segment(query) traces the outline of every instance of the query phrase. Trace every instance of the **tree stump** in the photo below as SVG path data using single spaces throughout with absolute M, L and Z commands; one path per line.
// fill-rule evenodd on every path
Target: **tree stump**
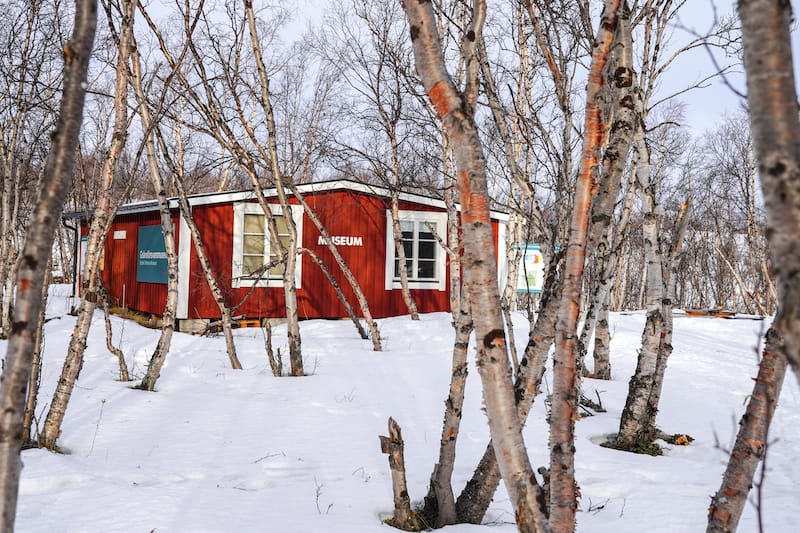
M 417 530 L 416 523 L 410 504 L 410 499 L 408 494 L 403 450 L 404 446 L 400 425 L 390 416 L 388 422 L 388 430 L 389 436 L 380 436 L 381 452 L 389 455 L 389 465 L 392 477 L 392 481 L 394 505 L 394 511 L 391 525 L 400 529 L 411 531 Z

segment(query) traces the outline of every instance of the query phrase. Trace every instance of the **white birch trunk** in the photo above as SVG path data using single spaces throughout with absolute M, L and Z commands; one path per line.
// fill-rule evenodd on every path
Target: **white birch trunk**
M 59 380 L 51 401 L 42 432 L 39 436 L 39 446 L 55 449 L 70 398 L 82 367 L 87 338 L 99 297 L 100 283 L 100 261 L 105 240 L 115 213 L 123 198 L 113 196 L 113 188 L 116 165 L 127 139 L 127 92 L 128 88 L 127 63 L 131 47 L 132 27 L 127 24 L 120 27 L 114 105 L 115 113 L 113 133 L 109 149 L 104 159 L 101 174 L 102 181 L 98 203 L 94 211 L 87 238 L 85 263 L 81 275 L 81 298 L 77 313 L 77 321 L 68 345 L 67 352 Z M 123 3 L 126 18 L 132 16 L 134 5 L 132 0 Z
M 139 386 L 143 390 L 154 391 L 162 367 L 170 348 L 172 336 L 174 332 L 178 297 L 178 265 L 173 222 L 164 185 L 165 181 L 158 163 L 154 133 L 155 124 L 143 90 L 141 66 L 138 52 L 134 49 L 131 55 L 132 73 L 132 80 L 140 118 L 145 134 L 145 145 L 152 184 L 157 196 L 161 225 L 167 257 L 167 295 L 162 320 L 161 333 L 154 352 L 149 361 L 147 370 Z

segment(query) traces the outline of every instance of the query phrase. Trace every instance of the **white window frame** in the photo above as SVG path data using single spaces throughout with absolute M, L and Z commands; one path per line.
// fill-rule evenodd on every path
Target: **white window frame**
M 440 243 L 437 243 L 437 253 L 435 270 L 436 274 L 436 280 L 428 282 L 412 281 L 407 282 L 409 289 L 437 290 L 442 291 L 446 290 L 446 257 L 447 251 L 441 246 L 440 242 L 446 242 L 447 213 L 443 212 L 422 211 L 400 210 L 399 215 L 399 221 L 430 222 L 436 223 L 436 230 Z M 394 267 L 396 252 L 391 211 L 386 209 L 386 252 L 385 275 L 385 290 L 402 289 L 401 280 L 394 278 Z
M 242 277 L 243 237 L 245 214 L 264 214 L 262 207 L 259 203 L 249 202 L 234 203 L 232 270 L 232 288 L 249 287 L 283 287 L 282 277 L 277 277 L 266 275 L 257 280 Z M 297 248 L 302 247 L 303 221 L 303 206 L 290 205 L 297 234 Z M 269 261 L 271 246 L 269 231 L 269 224 L 265 222 L 265 261 Z M 297 289 L 301 288 L 302 274 L 302 260 L 297 259 L 295 273 L 295 282 Z M 283 209 L 281 205 L 269 204 L 273 216 L 283 214 Z

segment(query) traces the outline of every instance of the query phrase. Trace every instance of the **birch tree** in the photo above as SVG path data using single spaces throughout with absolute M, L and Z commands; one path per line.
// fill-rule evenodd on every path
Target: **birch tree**
M 719 492 L 712 498 L 707 532 L 735 531 L 758 463 L 763 456 L 767 443 L 767 433 L 782 384 L 785 357 L 800 380 L 800 367 L 798 355 L 800 293 L 797 276 L 800 257 L 796 244 L 800 231 L 800 191 L 798 187 L 800 167 L 800 121 L 796 113 L 786 113 L 784 106 L 797 107 L 790 37 L 792 12 L 790 3 L 768 0 L 743 0 L 738 3 L 738 13 L 742 22 L 750 120 L 768 218 L 768 236 L 773 258 L 773 270 L 778 286 L 779 305 L 771 330 L 767 333 L 765 349 L 759 371 Z
M 417 69 L 423 85 L 452 141 L 459 180 L 462 211 L 462 230 L 464 237 L 464 282 L 473 313 L 478 351 L 478 367 L 484 387 L 484 398 L 492 436 L 504 481 L 512 501 L 518 526 L 523 531 L 541 531 L 547 529 L 545 515 L 538 500 L 541 490 L 537 485 L 526 452 L 514 403 L 514 394 L 500 308 L 496 266 L 489 214 L 486 165 L 474 118 L 478 64 L 474 45 L 479 40 L 485 16 L 485 2 L 474 1 L 472 16 L 461 48 L 467 65 L 464 91 L 457 90 L 445 68 L 432 5 L 428 2 L 406 1 L 403 6 L 408 21 Z
M 574 474 L 574 425 L 577 415 L 578 376 L 576 366 L 576 343 L 581 285 L 584 269 L 590 207 L 596 182 L 601 146 L 605 140 L 606 127 L 599 95 L 605 82 L 603 74 L 619 18 L 620 0 L 606 0 L 595 37 L 587 87 L 584 135 L 580 169 L 576 186 L 572 217 L 570 224 L 561 299 L 556 326 L 550 434 L 550 526 L 552 531 L 572 531 L 575 526 L 575 514 L 577 506 L 577 487 Z
M 10 334 L 15 280 L 20 252 L 25 241 L 25 228 L 29 221 L 31 208 L 36 202 L 37 181 L 40 170 L 44 165 L 43 156 L 48 150 L 48 136 L 54 127 L 62 81 L 61 44 L 69 39 L 62 32 L 65 11 L 40 0 L 6 2 L 3 7 L 4 22 L 0 27 L 0 43 L 4 51 L 0 60 L 0 169 L 2 176 L 0 183 L 0 336 L 6 338 Z
M 93 45 L 97 16 L 97 4 L 89 0 L 78 0 L 75 5 L 76 9 L 72 37 L 64 46 L 64 68 L 63 89 L 58 120 L 51 136 L 51 145 L 46 162 L 44 176 L 40 184 L 40 196 L 34 211 L 22 255 L 23 259 L 17 276 L 16 299 L 13 318 L 15 326 L 10 335 L 6 353 L 5 366 L 0 385 L 0 480 L 0 530 L 13 532 L 21 465 L 20 456 L 25 395 L 31 368 L 31 361 L 44 277 L 50 255 L 56 227 L 60 220 L 62 206 L 71 189 L 71 179 L 82 116 L 89 59 Z
M 233 335 L 233 319 L 231 309 L 224 295 L 207 255 L 201 234 L 195 222 L 184 185 L 184 163 L 183 138 L 180 127 L 176 124 L 175 131 L 176 155 L 174 159 L 170 154 L 171 150 L 167 145 L 160 127 L 156 126 L 154 131 L 161 154 L 168 166 L 172 179 L 172 183 L 178 193 L 178 203 L 181 214 L 189 230 L 195 252 L 205 279 L 214 300 L 220 312 L 223 334 L 226 344 L 226 349 L 232 369 L 242 369 L 237 353 Z
M 101 174 L 100 192 L 93 214 L 86 243 L 86 258 L 81 275 L 81 290 L 76 323 L 70 339 L 60 377 L 47 414 L 42 432 L 39 436 L 39 446 L 55 450 L 68 404 L 82 366 L 88 335 L 100 295 L 100 268 L 101 252 L 113 218 L 123 199 L 114 193 L 115 183 L 122 179 L 116 171 L 117 163 L 126 143 L 128 126 L 128 77 L 127 66 L 132 43 L 132 19 L 134 11 L 134 0 L 121 2 L 119 13 L 114 13 L 109 2 L 103 3 L 111 32 L 116 38 L 117 46 L 116 79 L 114 93 L 114 127 L 108 150 L 103 160 Z M 114 20 L 119 15 L 119 31 L 114 28 Z

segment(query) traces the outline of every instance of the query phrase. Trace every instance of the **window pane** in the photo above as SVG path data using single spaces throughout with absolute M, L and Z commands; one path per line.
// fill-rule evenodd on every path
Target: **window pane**
M 263 256 L 243 256 L 243 262 L 242 271 L 243 275 L 247 276 L 260 269 L 263 265 Z
M 417 277 L 421 279 L 436 279 L 436 266 L 435 261 L 431 260 L 418 260 L 418 273 Z
M 439 279 L 438 267 L 441 257 L 438 251 L 437 228 L 437 222 L 429 222 L 423 219 L 401 221 L 402 239 L 406 260 L 405 268 L 410 281 L 427 283 Z M 395 281 L 399 280 L 399 261 L 395 258 L 393 271 Z
M 283 267 L 282 263 L 277 265 L 272 267 L 269 271 L 269 277 L 282 277 Z M 280 256 L 277 250 L 271 249 L 270 252 L 269 257 L 267 262 L 271 263 L 280 257 Z
M 436 258 L 436 243 L 431 241 L 424 241 L 420 240 L 418 247 L 418 253 L 420 259 L 427 259 L 431 260 Z
M 435 235 L 428 226 L 430 226 L 427 223 L 420 226 L 419 239 L 427 241 L 436 241 Z
M 262 258 L 264 254 L 264 234 L 259 235 L 244 235 L 243 240 L 243 253 L 249 255 L 260 255 Z
M 288 235 L 288 227 L 285 218 L 281 215 L 274 215 L 273 218 L 276 224 L 278 231 L 278 235 L 281 236 Z
M 257 234 L 255 233 L 265 234 L 265 216 L 258 214 L 245 214 L 244 221 L 244 233 Z

